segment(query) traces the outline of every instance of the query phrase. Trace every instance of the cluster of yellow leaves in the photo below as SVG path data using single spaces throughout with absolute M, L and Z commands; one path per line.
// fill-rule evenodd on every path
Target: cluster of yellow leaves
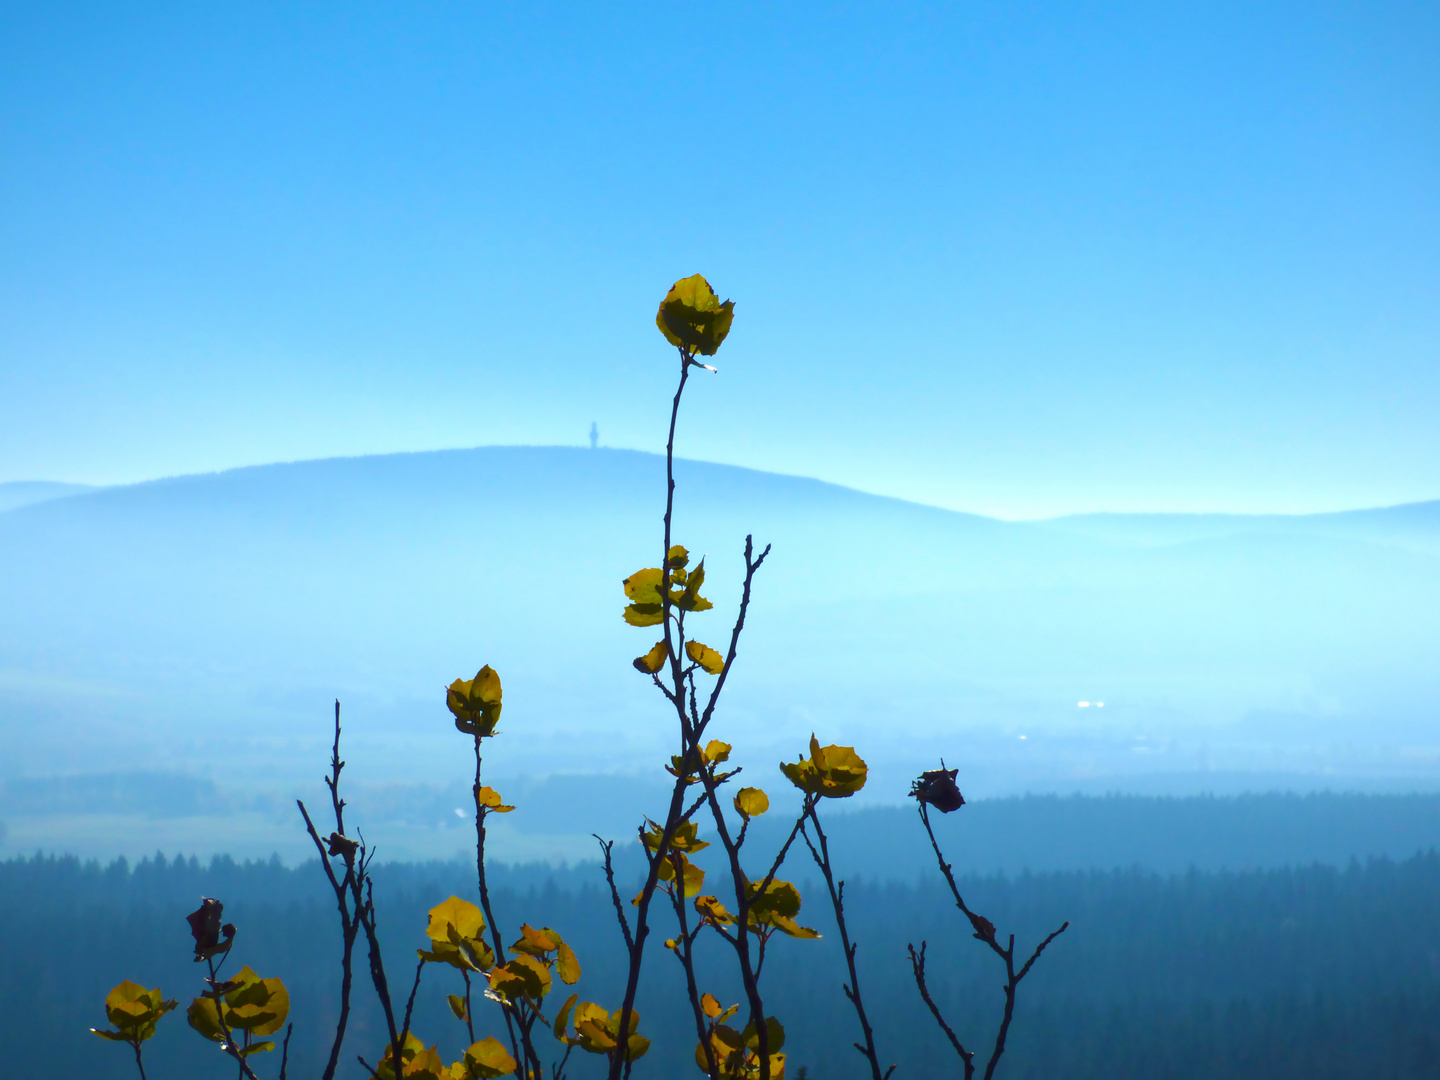
M 632 1009 L 623 1042 L 620 1030 L 621 1010 L 610 1011 L 593 1002 L 582 1002 L 577 1005 L 578 995 L 572 994 L 560 1009 L 553 1027 L 554 1034 L 561 1041 L 591 1053 L 610 1055 L 619 1052 L 632 1061 L 644 1055 L 650 1047 L 650 1041 L 637 1033 L 639 1014 Z
M 702 748 L 692 750 L 683 758 L 678 755 L 672 755 L 670 764 L 666 766 L 666 771 L 677 778 L 683 776 L 687 778 L 687 785 L 698 782 L 698 774 L 702 768 L 708 768 L 727 761 L 732 749 L 732 745 L 719 740 L 711 740 Z M 723 773 L 715 776 L 716 783 L 722 782 L 730 777 L 734 773 Z
M 780 769 L 795 786 L 808 795 L 816 795 L 828 798 L 842 798 L 851 796 L 862 789 L 867 779 L 868 767 L 853 748 L 833 745 L 822 748 L 813 733 L 810 742 L 811 756 L 794 763 L 781 763 Z
M 401 1049 L 400 1080 L 487 1080 L 512 1074 L 517 1070 L 517 1063 L 496 1038 L 490 1037 L 473 1043 L 459 1060 L 447 1066 L 434 1046 L 428 1048 L 412 1033 L 407 1033 Z M 397 1080 L 394 1064 L 393 1048 L 387 1045 L 383 1056 L 373 1075 L 380 1080 Z
M 722 303 L 705 278 L 697 274 L 675 282 L 659 306 L 656 322 L 660 331 L 670 343 L 686 351 L 689 356 L 699 355 L 714 356 L 729 331 L 733 320 L 734 303 L 728 300 Z
M 803 939 L 818 939 L 821 935 L 813 929 L 799 925 L 794 920 L 802 905 L 801 894 L 792 883 L 773 878 L 761 892 L 762 881 L 751 881 L 747 887 L 747 921 L 750 929 L 760 932 L 768 932 L 771 928 L 779 930 L 791 937 Z
M 683 897 L 695 896 L 703 886 L 706 871 L 690 862 L 689 855 L 710 847 L 709 842 L 697 839 L 698 825 L 693 822 L 682 822 L 675 830 L 665 851 L 658 872 L 659 880 L 667 891 L 672 890 L 676 881 L 676 863 L 679 863 L 680 885 Z M 664 835 L 663 826 L 650 820 L 649 828 L 641 835 L 646 847 L 653 853 L 659 852 Z M 638 906 L 644 892 L 635 897 L 631 904 Z
M 521 937 L 509 947 L 518 954 L 507 964 L 494 968 L 488 973 L 489 989 L 486 994 L 506 1004 L 521 997 L 527 999 L 537 1010 L 552 986 L 552 967 L 566 985 L 572 985 L 580 978 L 581 968 L 573 951 L 557 932 L 549 928 L 536 929 L 524 923 Z
M 747 886 L 747 929 L 764 936 L 777 930 L 797 939 L 818 939 L 822 935 L 810 928 L 801 926 L 793 920 L 803 904 L 800 893 L 792 883 L 773 878 L 761 893 L 762 881 L 752 881 Z M 729 926 L 735 924 L 735 917 L 715 895 L 695 896 L 694 907 L 702 921 L 718 927 Z M 675 948 L 670 941 L 667 946 Z
M 740 1032 L 724 1023 L 737 1012 L 738 1005 L 723 1009 L 716 998 L 706 992 L 701 999 L 701 1007 L 708 1020 L 706 1040 L 714 1057 L 720 1077 L 724 1080 L 753 1080 L 762 1074 L 758 1030 L 752 1021 Z M 784 1080 L 786 1054 L 779 1052 L 785 1041 L 784 1028 L 775 1017 L 766 1017 L 765 1024 L 770 1077 L 774 1080 Z M 702 1071 L 709 1072 L 705 1041 L 696 1045 L 695 1060 Z
M 622 584 L 629 603 L 623 613 L 626 622 L 637 627 L 660 625 L 664 620 L 665 601 L 680 611 L 691 612 L 709 610 L 714 605 L 698 593 L 705 580 L 704 558 L 692 570 L 686 571 L 690 553 L 682 546 L 677 545 L 670 548 L 666 558 L 671 587 L 667 597 L 662 594 L 665 575 L 661 568 L 645 568 L 624 579 Z M 636 659 L 638 668 L 642 659 L 654 664 L 650 672 L 658 671 L 665 658 L 663 647 L 659 654 L 653 649 L 643 658 Z
M 175 1000 L 163 1000 L 160 988 L 148 990 L 127 979 L 115 986 L 105 998 L 106 1015 L 115 1030 L 89 1029 L 98 1036 L 111 1041 L 123 1041 L 136 1045 L 153 1037 L 159 1019 L 178 1006 Z
M 216 1042 L 224 1042 L 226 1028 L 234 1038 L 240 1032 L 252 1037 L 273 1034 L 284 1026 L 290 1007 L 288 992 L 280 979 L 260 977 L 246 965 L 231 979 L 194 999 L 186 1012 L 190 1026 L 206 1038 Z M 274 1043 L 270 1041 L 254 1042 L 237 1051 L 243 1056 L 273 1049 Z
M 454 716 L 456 728 L 464 733 L 481 737 L 493 736 L 502 710 L 502 689 L 499 675 L 488 665 L 484 665 L 472 680 L 456 679 L 447 689 L 447 707 Z

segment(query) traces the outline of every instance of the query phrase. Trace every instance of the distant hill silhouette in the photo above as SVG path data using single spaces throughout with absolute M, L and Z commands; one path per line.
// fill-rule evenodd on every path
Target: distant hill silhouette
M 1016 524 L 870 495 L 818 481 L 682 460 L 674 538 L 706 558 L 715 609 L 690 624 L 702 641 L 726 642 L 746 531 L 775 548 L 762 573 L 721 727 L 758 783 L 775 784 L 775 761 L 801 751 L 809 735 L 857 745 L 876 769 L 866 800 L 899 802 L 908 778 L 945 755 L 978 794 L 1111 789 L 1162 792 L 1167 775 L 1185 790 L 1207 790 L 1206 775 L 1237 791 L 1249 774 L 1262 786 L 1399 788 L 1440 784 L 1435 718 L 1440 696 L 1440 503 L 1316 516 L 1094 515 Z M 675 748 L 659 702 L 629 664 L 655 637 L 622 624 L 620 578 L 659 559 L 664 458 L 628 450 L 497 447 L 271 465 L 98 490 L 0 512 L 0 725 L 10 749 L 0 777 L 160 770 L 208 776 L 227 789 L 313 782 L 327 752 L 330 701 L 342 697 L 356 779 L 445 786 L 456 780 L 462 748 L 442 706 L 442 686 L 489 661 L 506 679 L 505 736 L 492 745 L 496 770 L 510 777 L 650 771 Z
M 0 483 L 0 512 L 35 503 L 97 490 L 89 485 L 42 481 L 13 481 Z

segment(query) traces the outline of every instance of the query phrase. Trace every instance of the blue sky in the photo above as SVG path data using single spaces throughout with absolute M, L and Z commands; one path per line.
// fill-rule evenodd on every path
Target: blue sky
M 738 311 L 716 375 L 695 389 L 679 448 L 689 456 L 805 475 L 951 507 L 1022 517 L 1081 510 L 1318 510 L 1440 497 L 1440 8 L 1420 3 L 510 5 L 474 2 L 393 4 L 7 4 L 0 15 L 0 478 L 115 482 L 279 460 L 492 443 L 582 443 L 593 419 L 606 445 L 661 449 L 672 358 L 652 324 L 655 304 L 674 278 L 703 271 Z

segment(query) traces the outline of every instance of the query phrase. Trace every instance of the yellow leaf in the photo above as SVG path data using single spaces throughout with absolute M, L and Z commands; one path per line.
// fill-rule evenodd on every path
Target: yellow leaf
M 798 788 L 806 793 L 829 798 L 849 797 L 863 788 L 868 774 L 868 767 L 852 748 L 834 745 L 821 748 L 813 733 L 810 741 L 811 757 L 794 763 L 780 763 L 781 772 Z
M 553 1029 L 556 1038 L 563 1038 L 567 1028 L 570 1013 L 578 999 L 578 994 L 572 993 L 567 999 L 557 1014 Z
M 546 965 L 533 957 L 522 954 L 512 959 L 505 967 L 511 974 L 519 978 L 523 985 L 523 993 L 533 1001 L 538 1002 L 547 994 L 552 984 L 550 971 Z
M 683 570 L 688 563 L 689 555 L 687 549 L 680 545 L 674 545 L 669 550 L 667 554 L 667 565 L 673 570 Z
M 662 572 L 660 568 L 645 568 L 624 579 L 622 583 L 626 595 L 633 603 L 650 604 L 661 604 Z
M 485 929 L 485 922 L 483 914 L 477 905 L 456 896 L 452 896 L 430 910 L 426 934 L 432 941 L 449 942 L 449 927 L 453 927 L 464 939 L 478 939 Z
M 218 1042 L 223 1040 L 223 1032 L 220 1025 L 217 1006 L 213 998 L 195 997 L 187 1010 L 187 1019 L 190 1026 L 207 1039 Z
M 698 839 L 698 824 L 693 821 L 685 821 L 680 823 L 672 834 L 669 844 L 669 849 L 689 853 L 696 853 L 710 846 L 709 842 Z M 644 834 L 644 841 L 648 849 L 653 852 L 658 851 L 664 832 L 663 827 L 658 823 L 652 821 Z
M 487 786 L 482 786 L 477 793 L 476 797 L 481 806 L 493 812 L 506 813 L 513 811 L 515 806 L 503 804 L 501 795 L 494 789 Z
M 660 305 L 656 318 L 657 327 L 671 344 L 686 350 L 688 354 L 714 355 L 729 332 L 733 318 L 733 302 L 728 300 L 722 304 L 704 277 L 698 274 L 675 282 Z
M 522 924 L 522 937 L 510 946 L 515 951 L 538 957 L 559 947 L 561 940 L 558 934 L 549 930 L 537 930 L 527 924 Z
M 714 649 L 697 641 L 686 642 L 685 650 L 688 657 L 708 673 L 714 675 L 718 675 L 724 670 L 725 662 L 723 657 Z
M 467 1017 L 467 1008 L 465 1000 L 459 996 L 454 994 L 449 994 L 447 997 L 447 1002 L 453 1014 L 461 1021 L 465 1021 Z
M 556 962 L 556 970 L 565 984 L 572 985 L 577 981 L 581 974 L 581 967 L 573 950 L 570 946 L 562 941 L 559 945 Z
M 712 1019 L 718 1017 L 723 1010 L 718 1000 L 712 994 L 706 993 L 701 996 L 701 1007 L 704 1014 Z
M 661 670 L 667 658 L 667 652 L 664 641 L 656 643 L 647 653 L 633 661 L 633 666 L 639 671 L 646 674 L 656 674 Z
M 732 749 L 732 745 L 718 740 L 711 740 L 704 749 L 703 753 L 706 763 L 722 763 L 728 759 Z
M 664 621 L 662 605 L 657 604 L 631 604 L 624 609 L 623 616 L 627 624 L 637 627 L 644 627 L 658 625 Z
M 770 914 L 769 921 L 783 932 L 794 938 L 801 939 L 819 939 L 822 935 L 817 931 L 811 928 L 800 926 L 792 919 L 780 914 Z
M 670 602 L 682 611 L 695 612 L 712 609 L 712 603 L 699 595 L 699 591 L 705 580 L 704 558 L 703 557 L 693 570 L 689 572 L 682 589 L 671 591 Z
M 703 895 L 695 897 L 694 906 L 700 915 L 718 925 L 730 925 L 735 920 L 718 898 L 712 895 Z
M 487 664 L 477 674 L 472 680 L 455 680 L 447 690 L 447 706 L 454 716 L 457 729 L 465 733 L 485 737 L 493 735 L 502 709 L 502 690 L 499 675 Z
M 745 818 L 762 815 L 769 810 L 769 798 L 763 790 L 752 787 L 746 787 L 740 789 L 734 798 L 735 809 Z
M 471 1045 L 465 1052 L 463 1060 L 470 1076 L 487 1080 L 516 1073 L 517 1064 L 496 1037 L 488 1037 Z
M 113 1041 L 143 1042 L 153 1036 L 158 1020 L 179 1005 L 175 1000 L 163 1001 L 160 988 L 148 990 L 126 979 L 115 986 L 105 998 L 106 1016 L 115 1027 L 116 1031 L 102 1031 L 92 1028 L 92 1032 L 98 1036 Z

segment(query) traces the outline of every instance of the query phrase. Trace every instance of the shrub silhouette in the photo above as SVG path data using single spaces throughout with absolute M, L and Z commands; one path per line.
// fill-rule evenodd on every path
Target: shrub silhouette
M 357 942 L 364 934 L 370 980 L 385 1018 L 387 1042 L 365 1067 L 379 1080 L 471 1080 L 512 1075 L 523 1080 L 562 1080 L 574 1049 L 605 1059 L 609 1080 L 621 1080 L 652 1045 L 635 1006 L 645 952 L 658 913 L 668 907 L 676 930 L 663 944 L 682 968 L 696 1033 L 695 1064 L 710 1080 L 785 1080 L 785 1028 L 765 1004 L 760 975 L 777 935 L 816 949 L 819 932 L 799 922 L 804 902 L 798 887 L 780 876 L 797 838 L 802 840 L 826 885 L 849 973 L 844 989 L 861 1036 L 854 1044 L 875 1080 L 889 1079 L 865 1006 L 844 908 L 845 881 L 837 881 L 820 812 L 828 800 L 848 798 L 865 787 L 869 768 L 853 746 L 823 745 L 812 733 L 807 756 L 780 765 L 781 776 L 802 793 L 801 809 L 778 852 L 756 858 L 746 846 L 750 822 L 770 811 L 770 798 L 759 786 L 727 788 L 742 770 L 728 765 L 733 746 L 710 735 L 723 691 L 736 662 L 755 581 L 770 551 L 746 536 L 740 602 L 723 651 L 692 637 L 692 619 L 714 608 L 702 593 L 707 571 L 672 534 L 675 435 L 683 396 L 694 370 L 717 371 L 696 357 L 714 357 L 732 328 L 734 303 L 720 300 L 704 277 L 697 275 L 675 282 L 659 305 L 655 324 L 680 357 L 666 448 L 666 492 L 660 560 L 623 578 L 623 620 L 637 628 L 659 627 L 660 639 L 632 661 L 674 712 L 678 750 L 665 767 L 674 782 L 665 812 L 636 826 L 647 872 L 640 893 L 626 902 L 615 883 L 612 840 L 597 838 L 628 968 L 622 999 L 604 1004 L 559 992 L 582 978 L 581 962 L 558 930 L 524 924 L 508 947 L 492 908 L 486 872 L 487 818 L 515 809 L 482 780 L 485 740 L 497 737 L 504 702 L 501 676 L 489 666 L 449 684 L 444 701 L 459 732 L 473 741 L 477 903 L 452 895 L 430 909 L 407 999 L 393 994 L 378 939 L 371 870 L 374 853 L 359 830 L 347 831 L 342 785 L 340 704 L 336 702 L 328 788 L 334 827 L 324 838 L 303 802 L 297 804 L 335 898 L 342 946 L 339 1014 L 322 1080 L 336 1074 L 350 1016 Z M 285 1027 L 277 1076 L 287 1080 L 289 996 L 280 978 L 263 978 L 248 968 L 221 978 L 235 946 L 237 927 L 223 922 L 223 903 L 208 897 L 189 918 L 197 962 L 207 964 L 204 988 L 187 1009 L 189 1024 L 235 1062 L 241 1077 L 257 1080 L 253 1057 L 276 1049 L 272 1036 Z M 1044 939 L 1018 967 L 1013 934 L 1002 943 L 993 923 L 966 905 L 934 831 L 929 812 L 953 813 L 965 804 L 956 777 L 942 764 L 918 777 L 911 792 L 949 892 L 976 939 L 996 956 L 1005 970 L 1004 1011 L 983 1075 L 991 1080 L 1005 1050 L 1018 986 L 1068 922 Z M 457 971 L 461 982 L 447 1000 L 471 1045 L 449 1065 L 411 1029 L 415 999 L 427 966 Z M 94 1034 L 131 1045 L 143 1080 L 143 1045 L 176 1002 L 128 981 L 120 983 L 104 1002 L 113 1029 Z M 698 982 L 694 948 L 701 935 L 712 935 L 729 948 L 744 998 L 728 1004 Z M 925 942 L 908 950 L 917 992 L 959 1057 L 966 1080 L 976 1072 L 975 1052 L 963 1046 L 928 991 Z M 477 1037 L 477 1007 L 484 1002 L 492 1023 L 498 1010 L 498 1033 Z M 702 821 L 714 839 L 700 838 Z

